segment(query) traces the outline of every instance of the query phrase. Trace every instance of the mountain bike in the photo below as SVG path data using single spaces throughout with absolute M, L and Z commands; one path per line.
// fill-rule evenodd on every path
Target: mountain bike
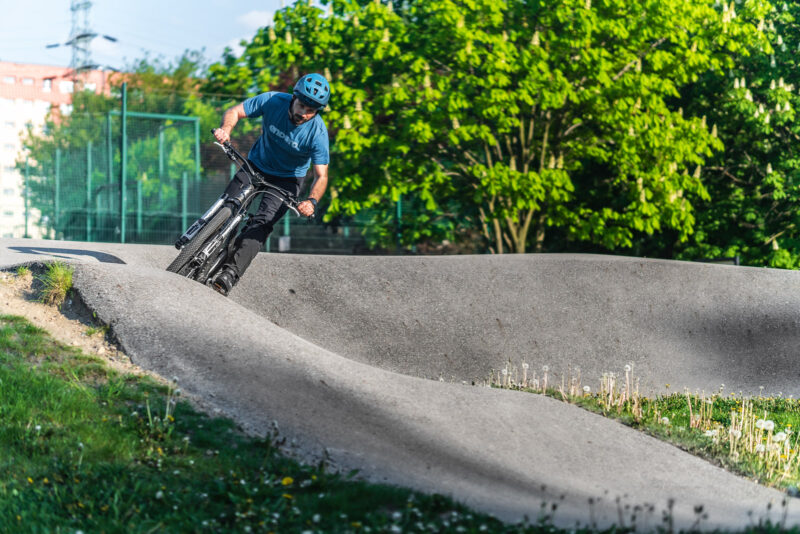
M 246 185 L 235 195 L 222 194 L 207 211 L 188 228 L 175 243 L 175 247 L 180 251 L 178 255 L 166 269 L 170 271 L 210 286 L 217 272 L 227 261 L 241 222 L 249 220 L 250 216 L 248 209 L 257 195 L 262 194 L 275 196 L 294 213 L 301 216 L 297 208 L 299 201 L 292 193 L 270 183 L 228 142 L 222 143 L 215 142 L 233 162 L 239 165 L 239 171 L 247 172 L 251 183 Z

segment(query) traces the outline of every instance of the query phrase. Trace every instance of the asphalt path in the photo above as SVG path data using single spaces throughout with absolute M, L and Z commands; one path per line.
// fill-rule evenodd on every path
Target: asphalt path
M 325 457 L 341 469 L 358 469 L 365 478 L 444 494 L 509 522 L 551 511 L 557 526 L 630 524 L 633 514 L 641 527 L 656 527 L 673 501 L 672 516 L 678 529 L 693 527 L 703 506 L 701 529 L 740 529 L 768 516 L 779 521 L 784 495 L 731 474 L 689 454 L 612 421 L 546 397 L 483 387 L 488 375 L 502 368 L 541 374 L 545 365 L 554 384 L 580 374 L 582 383 L 596 389 L 601 375 L 631 365 L 643 391 L 715 390 L 798 395 L 797 365 L 800 272 L 591 255 L 552 255 L 429 257 L 354 257 L 260 254 L 229 298 L 163 270 L 176 254 L 172 247 L 2 239 L 0 243 L 0 268 L 57 258 L 75 265 L 74 286 L 86 304 L 110 327 L 134 363 L 168 377 L 177 376 L 183 389 L 262 436 L 276 427 L 294 454 L 309 461 Z M 787 522 L 800 526 L 798 499 L 789 499 Z

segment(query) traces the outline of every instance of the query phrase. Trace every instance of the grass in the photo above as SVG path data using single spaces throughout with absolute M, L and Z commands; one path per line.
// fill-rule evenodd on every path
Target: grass
M 119 374 L 73 347 L 64 346 L 22 317 L 0 315 L 0 532 L 512 532 L 570 534 L 597 532 L 593 530 L 558 530 L 545 520 L 509 526 L 438 495 L 426 495 L 395 487 L 364 483 L 349 475 L 331 473 L 322 465 L 302 465 L 280 454 L 278 434 L 262 439 L 243 436 L 231 420 L 206 416 L 182 401 L 177 381 L 164 385 L 145 377 Z M 546 368 L 539 377 L 524 365 L 521 373 L 508 367 L 497 374 L 493 385 L 550 395 L 622 421 L 766 484 L 790 490 L 799 484 L 798 437 L 792 429 L 800 427 L 800 402 L 789 398 L 739 398 L 716 392 L 710 395 L 683 393 L 648 399 L 640 396 L 630 367 L 622 375 L 606 374 L 595 392 L 581 383 L 580 373 L 555 388 Z M 48 267 L 43 277 L 67 293 L 71 285 L 71 270 L 62 264 Z M 748 527 L 741 532 L 786 532 L 782 525 L 766 523 Z M 672 533 L 668 518 L 656 531 Z M 532 517 L 545 511 L 532 503 Z M 605 532 L 628 532 L 623 526 Z M 87 335 L 106 330 L 100 326 Z
M 147 378 L 121 375 L 73 347 L 63 346 L 22 317 L 0 315 L 0 527 L 2 532 L 305 532 L 542 532 L 543 526 L 504 525 L 490 517 L 475 513 L 441 496 L 419 494 L 404 489 L 353 480 L 351 475 L 332 474 L 322 465 L 304 466 L 280 454 L 275 437 L 260 439 L 243 436 L 229 419 L 211 418 L 192 409 L 181 397 L 177 383 L 164 385 Z
M 793 496 L 800 496 L 800 436 L 795 429 L 800 429 L 800 400 L 789 397 L 744 396 L 724 393 L 724 386 L 714 392 L 682 392 L 648 398 L 639 393 L 638 379 L 634 375 L 632 366 L 627 365 L 622 373 L 605 373 L 595 389 L 583 384 L 579 370 L 570 370 L 560 384 L 554 384 L 546 366 L 528 378 L 529 367 L 523 363 L 522 371 L 507 367 L 492 377 L 494 386 L 548 395 L 615 419 L 673 444 L 764 485 L 781 489 Z
M 46 264 L 45 272 L 36 278 L 43 284 L 40 298 L 43 303 L 61 306 L 72 286 L 72 280 L 74 268 L 62 262 L 57 261 Z
M 545 522 L 506 525 L 437 495 L 426 495 L 395 487 L 370 484 L 327 471 L 324 465 L 302 465 L 282 455 L 276 445 L 279 435 L 261 439 L 243 436 L 229 419 L 207 417 L 182 400 L 177 382 L 162 385 L 148 378 L 117 374 L 102 362 L 58 342 L 20 316 L 0 316 L 0 532 L 270 532 L 283 533 L 342 532 L 510 532 L 568 534 L 589 534 L 595 530 L 560 530 Z M 742 532 L 785 532 L 778 524 L 750 526 Z M 624 528 L 613 528 L 607 534 L 629 532 Z M 659 532 L 673 532 L 665 525 Z

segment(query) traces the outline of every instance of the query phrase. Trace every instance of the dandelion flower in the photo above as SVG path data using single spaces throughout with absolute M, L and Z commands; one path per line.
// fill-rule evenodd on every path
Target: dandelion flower
M 589 394 L 591 391 L 591 387 L 587 385 L 583 387 L 583 389 L 584 393 Z
M 710 437 L 716 436 L 718 433 L 719 432 L 715 429 L 713 430 L 709 430 L 705 431 L 705 436 Z
M 162 490 L 160 490 L 156 492 L 155 497 L 157 499 L 162 499 L 164 495 Z
M 624 369 L 626 373 L 631 371 L 632 369 L 631 365 L 625 365 Z
M 774 421 L 770 420 L 766 420 L 764 423 L 764 430 L 768 431 L 769 432 L 773 431 L 775 427 L 775 425 Z
M 758 419 L 755 424 L 755 427 L 759 429 L 764 429 L 765 425 L 765 421 L 762 419 Z
M 283 478 L 281 483 L 282 483 L 283 486 L 288 486 L 292 484 L 293 484 L 294 481 L 292 477 L 288 477 L 288 476 L 284 478 Z
M 740 438 L 742 434 L 740 430 L 731 429 L 729 433 L 734 439 L 738 439 Z
M 760 453 L 761 453 L 765 452 L 766 448 L 763 444 L 758 444 L 755 449 L 755 452 Z
M 666 416 L 661 418 L 660 422 L 665 425 L 669 425 L 670 422 L 668 416 L 667 418 Z
M 785 441 L 787 437 L 786 433 L 782 432 L 778 432 L 773 436 L 773 440 L 776 442 L 780 442 Z

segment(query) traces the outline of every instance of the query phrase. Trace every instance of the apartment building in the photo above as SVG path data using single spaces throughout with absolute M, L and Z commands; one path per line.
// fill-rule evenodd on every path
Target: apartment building
M 63 67 L 5 62 L 0 62 L 0 237 L 44 237 L 38 225 L 40 214 L 34 210 L 28 210 L 27 219 L 24 190 L 24 176 L 16 167 L 16 162 L 24 159 L 21 140 L 28 124 L 37 129 L 43 127 L 47 114 L 55 107 L 63 114 L 69 113 L 74 88 L 71 69 Z M 89 71 L 85 76 L 85 89 L 100 92 L 108 92 L 107 73 L 100 71 Z

